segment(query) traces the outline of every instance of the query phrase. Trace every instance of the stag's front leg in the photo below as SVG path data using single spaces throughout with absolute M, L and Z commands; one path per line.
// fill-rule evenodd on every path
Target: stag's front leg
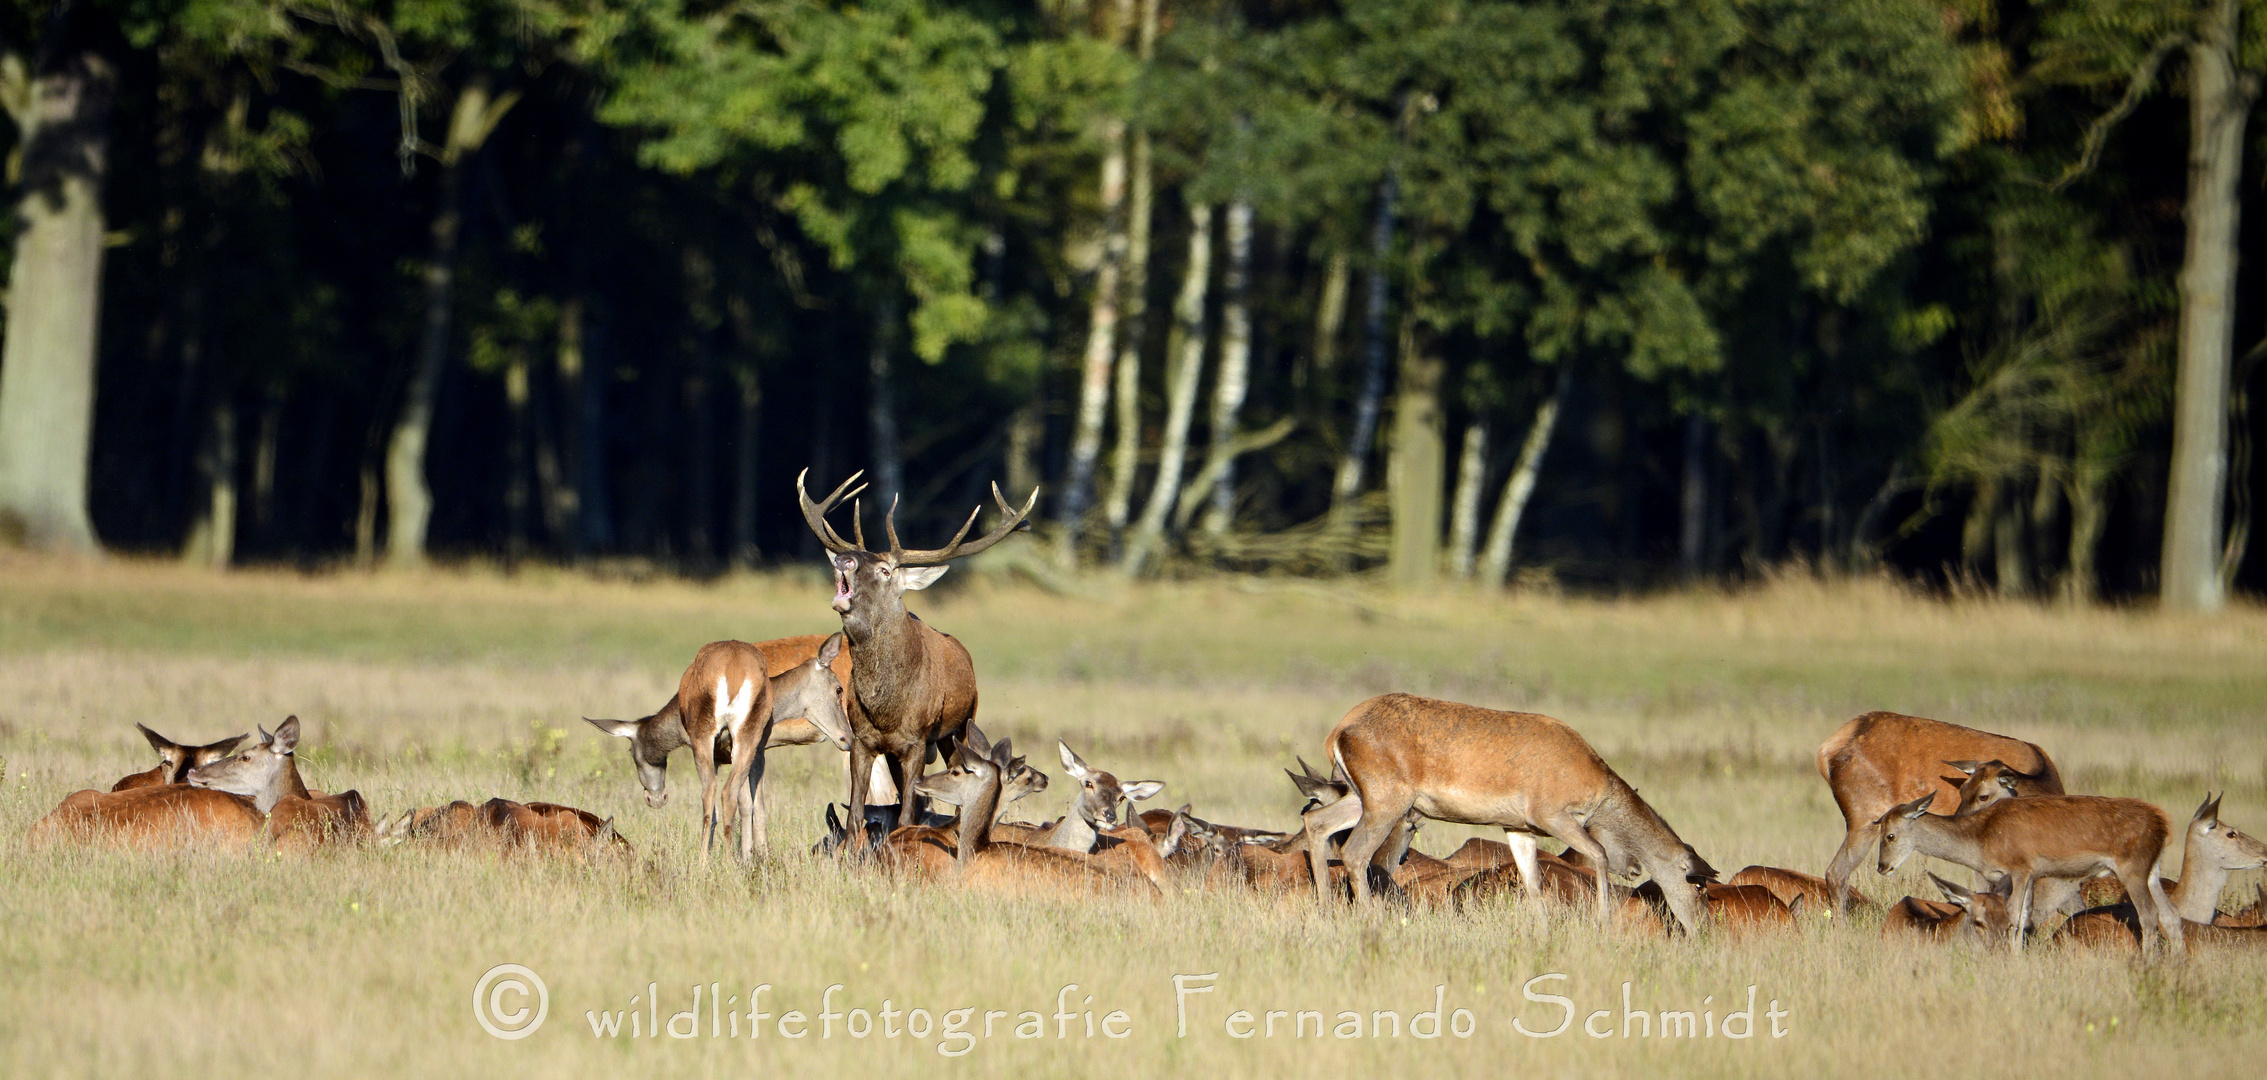
M 894 778 L 898 784 L 900 795 L 900 811 L 897 822 L 902 826 L 922 824 L 917 807 L 920 801 L 915 785 L 920 775 L 928 747 L 922 744 L 893 759 L 897 774 Z

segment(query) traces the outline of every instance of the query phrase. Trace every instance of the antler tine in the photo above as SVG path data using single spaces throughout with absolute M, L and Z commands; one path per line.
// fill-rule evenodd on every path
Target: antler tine
M 867 550 L 863 535 L 862 516 L 862 500 L 853 498 L 853 526 L 854 540 L 859 550 Z M 860 490 L 864 490 L 862 485 Z
M 893 554 L 900 565 L 937 565 L 954 558 L 980 553 L 1004 539 L 1011 533 L 1028 527 L 1028 516 L 1035 506 L 1039 491 L 1035 486 L 1030 498 L 1020 510 L 1011 509 L 994 482 L 993 492 L 1006 517 L 1001 524 L 976 540 L 964 542 L 967 533 L 973 526 L 981 510 L 979 506 L 944 548 L 904 550 L 896 547 L 893 533 Z
M 902 554 L 903 549 L 894 526 L 894 513 L 900 500 L 898 494 L 894 494 L 885 516 L 885 531 L 890 547 L 890 554 L 894 556 Z
M 805 487 L 808 468 L 798 474 L 796 484 L 799 504 L 807 525 L 831 553 L 838 554 L 848 551 L 862 549 L 862 543 L 855 545 L 843 539 L 826 520 L 826 515 L 833 510 L 846 495 L 854 496 L 866 489 L 865 485 L 858 482 L 863 474 L 862 470 L 849 476 L 821 502 L 815 503 L 810 499 Z

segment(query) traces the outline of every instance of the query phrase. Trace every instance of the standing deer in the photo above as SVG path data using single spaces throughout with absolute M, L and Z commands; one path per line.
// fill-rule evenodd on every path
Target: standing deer
M 1524 882 L 1537 883 L 1537 836 L 1559 838 L 1598 868 L 1596 891 L 1600 922 L 1611 918 L 1608 874 L 1642 872 L 1663 885 L 1667 905 L 1688 934 L 1697 932 L 1708 903 L 1697 886 L 1716 875 L 1575 731 L 1557 720 L 1396 693 L 1378 696 L 1355 706 L 1334 728 L 1324 743 L 1335 765 L 1349 780 L 1351 795 L 1305 814 L 1309 860 L 1318 887 L 1327 880 L 1327 837 L 1350 817 L 1358 821 L 1342 853 L 1357 902 L 1368 901 L 1371 889 L 1365 872 L 1411 811 L 1440 821 L 1503 827 Z
M 778 720 L 803 717 L 844 747 L 849 741 L 846 695 L 833 667 L 842 649 L 841 635 L 831 635 L 811 658 L 772 677 L 763 651 L 744 641 L 719 641 L 703 646 L 682 676 L 677 694 L 657 714 L 635 721 L 584 719 L 600 730 L 627 739 L 650 807 L 665 804 L 667 756 L 678 746 L 690 745 L 703 794 L 703 859 L 714 846 L 719 824 L 730 814 L 743 861 L 765 845 L 768 819 L 759 791 L 769 735 Z M 720 806 L 718 764 L 728 765 Z
M 135 726 L 159 755 L 159 764 L 151 769 L 125 776 L 116 782 L 110 790 L 114 793 L 150 786 L 184 783 L 188 770 L 227 756 L 249 737 L 247 733 L 200 746 L 176 743 L 138 722 Z
M 1929 719 L 1876 710 L 1843 723 L 1819 748 L 1816 761 L 1819 774 L 1827 781 L 1845 821 L 1846 837 L 1828 865 L 1826 877 L 1837 915 L 1843 910 L 1843 890 L 1868 849 L 1880 838 L 1872 826 L 1891 807 L 1933 792 L 1941 796 L 1939 803 L 1949 811 L 1957 806 L 1960 781 L 1941 776 L 1941 765 L 1957 761 L 2000 761 L 2017 777 L 2016 790 L 2025 795 L 2057 795 L 2064 792 L 2058 771 L 2042 749 L 2029 742 Z
M 825 518 L 844 498 L 864 489 L 855 473 L 817 504 L 804 489 L 806 469 L 795 482 L 804 520 L 829 553 L 836 591 L 830 605 L 840 616 L 853 661 L 850 762 L 850 822 L 863 822 L 867 799 L 866 780 L 877 757 L 887 760 L 901 799 L 898 821 L 918 821 L 916 781 L 933 747 L 941 751 L 956 743 L 963 726 L 977 714 L 978 692 L 972 661 L 965 647 L 906 611 L 903 594 L 927 588 L 946 572 L 950 560 L 984 551 L 1025 526 L 1039 494 L 1036 487 L 1021 510 L 1011 508 L 995 484 L 992 491 L 1003 515 L 998 527 L 973 541 L 965 541 L 982 507 L 977 508 L 943 548 L 904 549 L 894 529 L 894 502 L 884 522 L 890 548 L 885 554 L 866 551 L 858 506 L 853 506 L 854 541 L 843 540 Z
M 2160 929 L 2176 953 L 2182 948 L 2180 920 L 2155 874 L 2172 829 L 2163 811 L 2143 801 L 2125 798 L 2055 795 L 2009 799 L 1967 816 L 1937 817 L 1925 812 L 1935 793 L 1889 809 L 1877 822 L 1881 836 L 1880 873 L 1891 873 L 1915 852 L 1965 865 L 1986 875 L 2010 874 L 2014 912 L 2010 938 L 2019 951 L 2033 902 L 2032 883 L 2041 878 L 2083 878 L 2114 872 L 2134 899 L 2145 945 Z

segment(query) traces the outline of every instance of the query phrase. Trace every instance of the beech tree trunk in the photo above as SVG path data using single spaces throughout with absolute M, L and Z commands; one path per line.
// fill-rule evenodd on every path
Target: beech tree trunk
M 1122 545 L 1138 471 L 1141 431 L 1140 384 L 1145 336 L 1153 205 L 1152 141 L 1147 129 L 1137 124 L 1132 131 L 1125 268 L 1121 288 L 1121 321 L 1114 382 L 1116 432 L 1110 485 L 1105 504 L 1105 517 L 1109 530 L 1109 557 L 1114 561 L 1122 558 Z M 1152 61 L 1159 24 L 1158 0 L 1139 0 L 1139 26 L 1136 43 L 1137 55 L 1145 69 Z
M 1686 416 L 1685 423 L 1680 499 L 1679 572 L 1688 580 L 1698 579 L 1706 568 L 1708 536 L 1708 478 L 1709 422 L 1697 412 Z
M 1176 502 L 1187 451 L 1188 432 L 1201 380 L 1206 340 L 1204 314 L 1211 259 L 1210 231 L 1213 208 L 1207 204 L 1191 205 L 1188 255 L 1181 288 L 1175 304 L 1175 341 L 1177 354 L 1169 371 L 1167 413 L 1157 473 L 1140 520 L 1119 568 L 1128 577 L 1138 575 L 1157 546 L 1162 542 L 1165 526 Z
M 2160 602 L 2169 609 L 2210 612 L 2224 607 L 2226 592 L 2220 573 L 2223 503 L 2227 474 L 2228 415 L 2243 137 L 2249 108 L 2256 92 L 2256 79 L 2236 66 L 2240 19 L 2240 0 L 2213 0 L 2190 47 L 2191 119 L 2186 249 L 2179 284 L 2181 303 L 2173 445 L 2161 562 Z
M 183 551 L 183 562 L 222 570 L 232 565 L 237 525 L 237 495 L 236 412 L 232 399 L 224 392 L 213 402 L 207 427 L 197 453 L 196 476 L 203 497 L 199 500 Z
M 426 453 L 441 379 L 449 351 L 454 295 L 454 273 L 461 226 L 460 195 L 463 166 L 517 99 L 516 94 L 493 99 L 487 75 L 477 72 L 459 92 L 441 154 L 443 171 L 439 204 L 430 227 L 432 249 L 423 273 L 425 311 L 415 364 L 386 454 L 387 566 L 397 569 L 423 564 L 433 502 L 425 474 Z
M 87 511 L 88 456 L 90 452 L 105 224 L 101 203 L 107 163 L 108 122 L 117 79 L 112 66 L 92 50 L 60 42 L 48 49 L 27 81 L 20 74 L 4 92 L 19 129 L 21 195 L 15 208 L 19 224 L 10 273 L 5 340 L 0 346 L 0 541 L 14 540 L 40 549 L 92 553 L 99 549 Z
M 1388 576 L 1395 587 L 1407 590 L 1428 588 L 1437 579 L 1445 463 L 1442 398 L 1445 361 L 1435 353 L 1428 335 L 1421 333 L 1413 313 L 1404 317 L 1393 441 L 1389 449 L 1388 486 L 1392 515 Z

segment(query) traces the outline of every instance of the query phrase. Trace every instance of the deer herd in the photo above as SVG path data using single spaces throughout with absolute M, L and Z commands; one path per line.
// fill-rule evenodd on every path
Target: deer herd
M 1224 826 L 1179 810 L 1128 811 L 1163 792 L 1160 780 L 1121 781 L 1058 741 L 1059 764 L 1077 788 L 1068 813 L 1046 825 L 1000 820 L 1009 804 L 1049 789 L 1049 776 L 976 727 L 979 695 L 968 649 L 906 610 L 903 595 L 935 584 L 952 560 L 979 553 L 1027 526 L 1038 492 L 1015 508 L 993 487 L 1000 523 L 971 541 L 976 512 L 941 549 L 903 548 L 888 509 L 885 552 L 866 548 L 855 474 L 816 503 L 796 480 L 802 516 L 828 553 L 839 633 L 703 645 L 663 707 L 640 720 L 588 720 L 625 741 L 649 807 L 666 804 L 669 755 L 689 747 L 701 787 L 700 858 L 727 838 L 743 862 L 767 847 L 766 750 L 825 741 L 845 752 L 845 815 L 825 806 L 826 836 L 814 849 L 876 874 L 1010 892 L 1164 900 L 1204 888 L 1245 889 L 1327 905 L 1391 902 L 1460 909 L 1505 898 L 1650 934 L 1757 933 L 1861 909 L 1879 910 L 1881 934 L 2020 950 L 2057 915 L 2056 943 L 2179 955 L 2205 948 L 2267 945 L 2267 899 L 2233 915 L 2220 909 L 2230 873 L 2267 866 L 2267 845 L 2220 820 L 2218 798 L 2207 798 L 2179 832 L 2181 880 L 2160 878 L 2177 838 L 2170 817 L 2143 800 L 2067 793 L 2054 761 L 2037 745 L 1941 721 L 1877 711 L 1846 722 L 1819 748 L 1816 765 L 1845 821 L 1845 838 L 1820 875 L 1752 865 L 1724 880 L 1572 727 L 1551 718 L 1389 692 L 1353 706 L 1320 745 L 1327 772 L 1301 761 L 1288 777 L 1306 801 L 1295 828 Z M 609 819 L 559 804 L 497 800 L 413 809 L 374 825 L 361 794 L 309 791 L 296 768 L 301 723 L 293 716 L 272 731 L 186 746 L 139 726 L 160 761 L 103 791 L 76 791 L 29 830 L 37 844 L 108 842 L 150 849 L 257 846 L 295 853 L 370 843 L 627 860 L 631 850 Z M 1868 852 L 1887 875 L 1918 854 L 1969 868 L 1970 884 L 1928 874 L 1944 901 L 1909 897 L 1879 908 L 1851 882 Z M 1411 842 L 1425 820 L 1504 830 L 1502 841 L 1474 837 L 1445 859 L 1422 854 Z M 850 540 L 827 521 L 845 499 L 853 499 Z

